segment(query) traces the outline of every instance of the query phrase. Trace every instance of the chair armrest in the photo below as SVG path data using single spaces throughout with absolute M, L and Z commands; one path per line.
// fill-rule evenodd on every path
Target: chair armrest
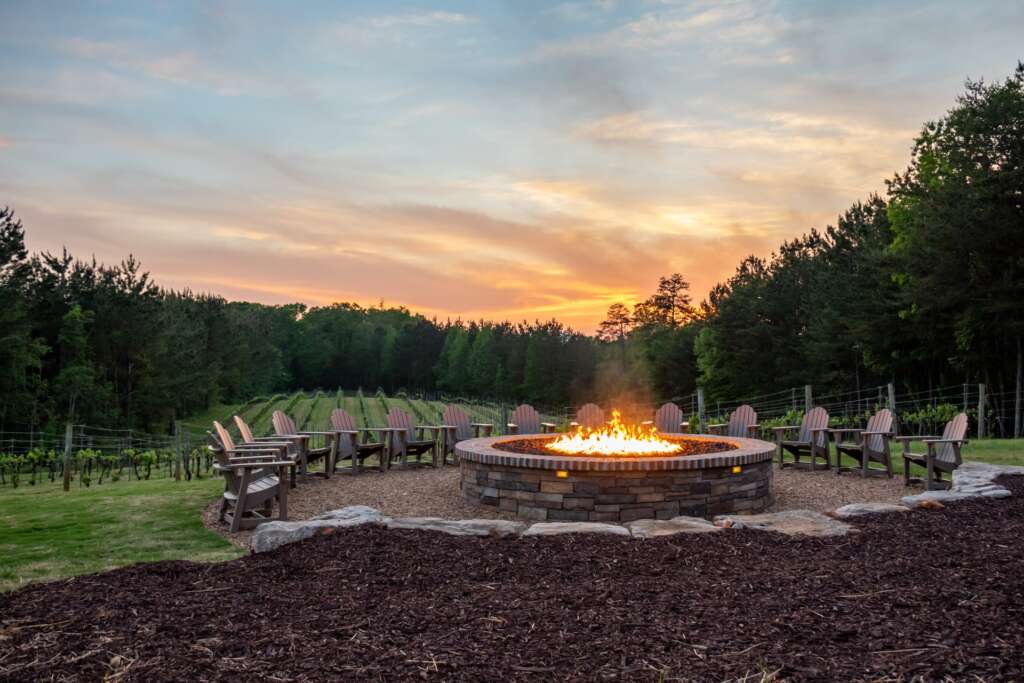
M 337 434 L 351 435 L 358 436 L 361 432 L 357 430 L 335 430 L 330 433 Z
M 881 436 L 885 437 L 892 438 L 893 436 L 892 432 L 863 431 L 864 436 Z
M 786 431 L 799 429 L 799 425 L 791 425 L 787 426 L 783 426 L 773 427 L 772 430 L 777 433 Z
M 298 433 L 298 436 L 330 436 L 336 434 L 338 430 L 331 430 L 329 431 L 303 431 Z
M 896 436 L 892 438 L 896 441 L 901 442 L 923 441 L 928 440 L 940 439 L 942 437 L 935 436 L 921 435 L 916 436 Z
M 493 424 L 491 423 L 471 423 L 470 426 L 476 428 L 490 427 L 493 428 Z
M 831 433 L 841 434 L 844 433 L 862 433 L 864 430 L 857 428 L 830 428 L 827 430 Z
M 414 428 L 422 436 L 422 433 L 427 431 L 431 432 L 431 438 L 436 438 L 439 432 L 443 430 L 443 427 L 436 425 L 421 425 Z
M 223 469 L 235 470 L 250 469 L 260 469 L 272 467 L 290 467 L 295 464 L 291 461 L 260 461 L 262 462 L 246 463 L 230 463 L 227 465 L 218 465 Z
M 256 451 L 275 452 L 291 447 L 293 443 L 287 442 L 262 442 L 260 443 L 250 443 L 237 445 L 233 448 L 225 451 L 229 453 L 234 452 L 252 452 Z
M 554 423 L 542 422 L 540 424 L 543 432 L 547 433 L 554 432 L 556 426 Z
M 710 424 L 706 426 L 711 429 L 726 427 L 728 426 L 728 423 L 716 423 L 714 424 Z
M 930 438 L 926 438 L 921 440 L 927 444 L 943 444 L 947 443 L 952 444 L 958 444 L 962 445 L 966 443 L 966 441 L 961 439 L 952 439 Z
M 457 425 L 452 425 L 445 424 L 437 426 L 439 429 L 448 430 L 457 429 Z

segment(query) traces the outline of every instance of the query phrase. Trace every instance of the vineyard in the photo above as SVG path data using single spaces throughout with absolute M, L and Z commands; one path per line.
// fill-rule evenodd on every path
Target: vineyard
M 73 424 L 62 434 L 47 432 L 7 432 L 0 435 L 0 487 L 34 486 L 62 482 L 82 489 L 117 482 L 172 478 L 188 481 L 210 477 L 213 462 L 206 448 L 207 432 L 216 419 L 238 437 L 232 417 L 239 414 L 259 437 L 272 434 L 272 414 L 278 409 L 292 416 L 300 432 L 329 429 L 331 410 L 342 407 L 363 427 L 386 426 L 388 411 L 396 407 L 409 413 L 418 424 L 439 425 L 446 405 L 458 405 L 473 421 L 494 424 L 496 436 L 502 434 L 514 403 L 435 396 L 414 396 L 402 392 L 389 396 L 382 391 L 338 390 L 301 391 L 256 397 L 243 404 L 223 404 L 175 423 L 173 433 L 160 435 Z M 728 421 L 729 413 L 742 403 L 753 405 L 759 416 L 763 439 L 772 439 L 771 427 L 798 423 L 809 404 L 827 408 L 832 427 L 861 427 L 878 407 L 895 406 L 901 434 L 926 434 L 940 432 L 944 423 L 963 410 L 969 417 L 972 435 L 1002 436 L 1012 429 L 1013 403 L 1011 395 L 986 394 L 982 385 L 958 385 L 929 391 L 896 395 L 891 386 L 878 386 L 845 393 L 813 396 L 811 387 L 797 387 L 728 402 L 704 402 L 701 392 L 674 399 L 692 424 L 691 431 L 700 431 L 701 415 L 705 424 Z M 565 429 L 574 417 L 575 406 L 540 408 L 542 419 Z M 649 420 L 658 406 L 652 402 L 613 406 L 623 409 L 626 421 Z M 1016 455 L 1019 441 L 999 439 L 968 448 Z

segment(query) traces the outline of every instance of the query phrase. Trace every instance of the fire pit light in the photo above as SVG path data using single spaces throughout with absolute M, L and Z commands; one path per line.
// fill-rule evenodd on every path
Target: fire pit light
M 613 411 L 611 420 L 606 427 L 595 430 L 578 427 L 575 432 L 563 435 L 544 445 L 545 449 L 553 452 L 572 455 L 632 456 L 669 455 L 680 452 L 682 448 L 679 444 L 661 437 L 654 426 L 646 425 L 625 425 L 621 422 L 619 411 Z

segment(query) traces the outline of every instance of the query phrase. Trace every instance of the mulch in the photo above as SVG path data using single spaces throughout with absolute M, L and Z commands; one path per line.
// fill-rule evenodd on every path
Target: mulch
M 670 454 L 674 457 L 691 456 L 735 450 L 737 446 L 730 442 L 693 439 L 662 437 L 664 439 L 678 444 L 682 450 Z M 559 436 L 553 436 L 546 439 L 519 439 L 499 441 L 492 444 L 495 449 L 521 454 L 543 455 L 567 457 L 563 454 L 544 449 L 545 444 L 555 440 Z M 612 454 L 603 457 L 627 457 L 641 459 L 645 457 L 666 457 L 661 455 L 653 456 L 637 456 L 626 453 Z
M 600 535 L 502 540 L 361 527 L 221 564 L 156 563 L 25 588 L 0 596 L 0 680 L 240 680 L 711 680 L 1021 680 L 1024 672 L 1024 477 L 1003 479 L 1015 495 L 1010 499 L 960 502 L 941 510 L 866 517 L 856 523 L 862 532 L 843 538 L 817 539 L 746 530 L 640 541 Z

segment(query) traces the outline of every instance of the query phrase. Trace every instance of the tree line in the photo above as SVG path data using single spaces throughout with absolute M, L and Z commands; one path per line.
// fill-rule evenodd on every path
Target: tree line
M 664 276 L 652 296 L 635 305 L 613 304 L 594 337 L 551 322 L 437 321 L 398 307 L 363 307 L 348 302 L 319 307 L 230 302 L 218 295 L 161 289 L 131 256 L 115 266 L 74 258 L 69 252 L 28 254 L 23 227 L 11 209 L 0 211 L 0 364 L 0 431 L 57 424 L 65 420 L 152 429 L 213 406 L 296 388 L 377 388 L 530 401 L 547 407 L 626 396 L 659 400 L 688 395 L 700 384 L 712 398 L 731 399 L 802 384 L 842 390 L 892 381 L 905 388 L 925 388 L 963 382 L 983 382 L 1002 392 L 1021 385 L 1024 308 L 1024 66 L 1003 82 L 969 81 L 952 109 L 940 120 L 926 124 L 915 141 L 909 167 L 888 181 L 886 194 L 856 202 L 831 225 L 786 242 L 768 258 L 749 256 L 700 303 L 693 302 L 683 274 Z

